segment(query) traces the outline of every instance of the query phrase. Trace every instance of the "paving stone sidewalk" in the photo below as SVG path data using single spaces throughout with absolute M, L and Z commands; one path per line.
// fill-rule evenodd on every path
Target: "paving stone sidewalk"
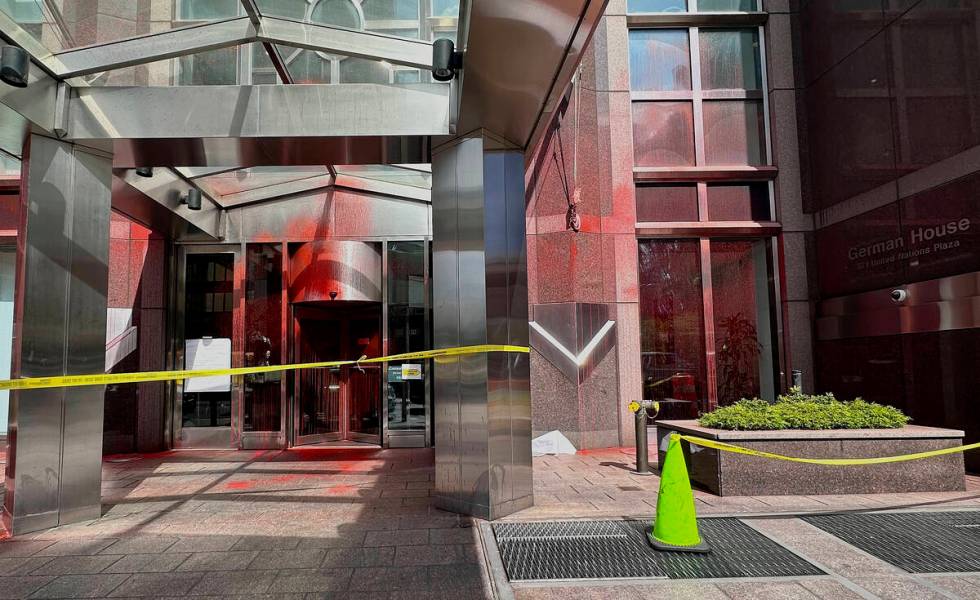
M 72 598 L 221 597 L 421 599 L 540 598 L 807 598 L 980 598 L 980 581 L 975 574 L 938 577 L 911 577 L 868 560 L 868 556 L 797 519 L 751 519 L 747 522 L 786 544 L 797 544 L 836 569 L 836 575 L 795 580 L 749 580 L 512 587 L 492 577 L 479 528 L 470 520 L 432 507 L 433 455 L 431 450 L 329 449 L 307 448 L 287 451 L 177 451 L 150 455 L 109 457 L 104 464 L 103 489 L 104 514 L 100 520 L 0 541 L 0 598 Z M 629 450 L 614 449 L 570 456 L 535 458 L 536 506 L 510 519 L 583 518 L 653 515 L 658 478 L 631 476 Z M 897 507 L 980 507 L 980 480 L 971 477 L 968 492 L 957 494 L 723 499 L 698 493 L 700 514 L 748 514 Z

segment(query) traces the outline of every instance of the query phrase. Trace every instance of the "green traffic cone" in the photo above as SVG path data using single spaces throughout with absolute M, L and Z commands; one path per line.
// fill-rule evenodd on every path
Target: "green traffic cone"
M 650 545 L 658 550 L 707 553 L 711 550 L 699 535 L 693 494 L 681 444 L 680 436 L 671 435 L 664 462 L 661 468 L 661 477 L 658 497 L 656 519 L 653 524 L 652 531 L 648 531 L 647 536 Z

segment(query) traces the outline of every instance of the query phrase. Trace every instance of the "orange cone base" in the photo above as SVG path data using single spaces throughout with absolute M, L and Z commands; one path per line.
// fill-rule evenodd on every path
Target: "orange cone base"
M 651 527 L 646 534 L 648 542 L 655 550 L 662 551 L 680 552 L 701 553 L 708 553 L 712 551 L 703 538 L 699 544 L 692 546 L 679 546 L 665 543 L 655 538 Z

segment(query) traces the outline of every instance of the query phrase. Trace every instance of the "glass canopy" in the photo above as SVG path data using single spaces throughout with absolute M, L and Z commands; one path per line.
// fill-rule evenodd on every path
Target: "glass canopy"
M 177 169 L 181 176 L 199 188 L 221 206 L 225 208 L 272 200 L 296 194 L 332 187 L 340 187 L 415 200 L 428 201 L 428 193 L 431 188 L 431 164 L 413 164 L 409 165 L 378 165 L 270 167 L 256 167 L 241 169 L 191 168 L 182 167 Z M 372 182 L 379 182 L 384 186 L 377 186 Z
M 441 37 L 456 39 L 460 0 L 171 0 L 147 2 L 108 0 L 0 0 L 0 11 L 48 53 L 59 59 L 64 55 L 143 38 L 155 44 L 163 33 L 188 30 L 188 38 L 196 37 L 202 25 L 226 23 L 230 31 L 244 31 L 249 19 L 256 23 L 260 18 L 350 30 L 392 38 L 430 42 Z M 328 84 L 357 83 L 404 84 L 432 82 L 429 73 L 391 61 L 339 54 L 303 47 L 257 42 L 236 45 L 234 40 L 204 45 L 218 49 L 185 53 L 177 58 L 144 62 L 135 66 L 124 58 L 126 48 L 113 49 L 115 59 L 127 66 L 69 78 L 72 85 L 122 85 L 126 86 L 275 84 L 284 82 Z

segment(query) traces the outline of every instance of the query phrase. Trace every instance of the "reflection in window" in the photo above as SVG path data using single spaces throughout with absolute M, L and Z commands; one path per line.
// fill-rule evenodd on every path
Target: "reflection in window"
M 686 0 L 628 0 L 627 11 L 631 13 L 647 13 L 670 12 L 687 12 Z
M 684 221 L 693 222 L 699 220 L 697 186 L 693 184 L 659 184 L 639 185 L 636 189 L 636 204 L 637 222 L 671 222 Z
M 181 0 L 178 4 L 178 18 L 181 20 L 213 20 L 231 18 L 238 16 L 241 5 L 240 0 Z
M 705 157 L 708 165 L 761 165 L 766 161 L 763 142 L 765 134 L 762 101 L 705 101 L 703 105 L 705 140 Z
M 736 89 L 755 90 L 760 89 L 762 80 L 759 50 L 758 29 L 701 29 L 700 36 L 702 87 L 707 90 L 716 89 Z
M 771 401 L 775 399 L 774 327 L 771 312 L 770 284 L 772 265 L 767 240 L 741 240 L 733 241 L 711 240 L 711 279 L 714 313 L 715 351 L 719 405 L 727 405 L 744 398 L 760 397 Z
M 418 20 L 419 16 L 419 0 L 364 0 L 361 5 L 366 20 Z
M 390 242 L 388 249 L 388 332 L 390 353 L 402 353 L 424 349 L 426 344 L 425 280 L 424 275 L 425 247 L 422 241 Z M 406 364 L 419 366 L 417 371 L 414 367 L 403 367 L 403 363 L 388 363 L 387 390 L 389 429 L 393 431 L 425 431 L 427 419 L 424 376 L 430 364 L 426 361 L 412 361 Z
M 438 17 L 459 17 L 459 0 L 432 0 L 432 15 Z
M 331 61 L 325 60 L 314 51 L 310 50 L 298 50 L 290 48 L 280 48 L 291 51 L 285 59 L 290 73 L 295 83 L 305 83 L 309 84 L 324 83 L 331 83 Z
M 245 345 L 244 366 L 268 366 L 282 364 L 282 250 L 279 244 L 248 244 L 246 254 L 246 286 Z M 244 377 L 243 431 L 279 431 L 281 427 L 281 372 L 248 375 Z
M 698 12 L 750 12 L 759 10 L 757 0 L 698 0 Z
M 690 166 L 695 164 L 694 129 L 693 107 L 691 102 L 634 102 L 632 106 L 635 162 L 638 167 Z
M 257 0 L 257 4 L 261 13 L 265 15 L 282 17 L 297 20 L 305 20 L 309 2 L 305 0 Z
M 392 70 L 389 64 L 365 59 L 355 58 L 347 58 L 340 62 L 340 83 L 369 83 L 386 84 L 390 82 Z
M 238 49 L 233 47 L 199 53 L 180 57 L 178 83 L 180 85 L 235 85 L 238 81 Z
M 764 182 L 745 183 L 708 184 L 707 189 L 708 219 L 712 221 L 772 221 L 769 188 L 769 184 Z
M 704 323 L 699 240 L 644 240 L 639 242 L 640 323 L 643 388 L 642 395 L 644 399 L 668 401 L 662 405 L 660 415 L 665 418 L 695 418 L 700 410 L 706 410 L 706 359 L 704 341 Z
M 629 31 L 631 90 L 636 91 L 670 91 L 691 89 L 691 67 L 689 45 L 689 35 L 687 30 L 658 29 L 638 29 Z
M 321 0 L 315 5 L 311 15 L 310 21 L 314 23 L 356 29 L 361 29 L 363 24 L 363 16 L 357 5 L 351 0 Z

